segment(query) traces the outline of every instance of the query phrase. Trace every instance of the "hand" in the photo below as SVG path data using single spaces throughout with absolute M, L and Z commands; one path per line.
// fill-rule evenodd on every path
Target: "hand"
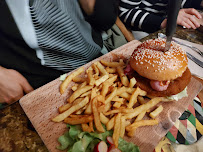
M 200 25 L 200 24 L 198 20 L 196 19 L 201 19 L 202 17 L 198 11 L 192 8 L 189 8 L 185 9 L 181 9 L 179 12 L 177 19 L 177 24 L 183 26 L 187 28 L 191 28 L 195 29 L 201 26 Z M 164 19 L 160 26 L 161 29 L 166 28 L 167 23 L 167 19 Z
M 200 25 L 200 24 L 197 19 L 201 19 L 202 17 L 198 11 L 192 8 L 188 8 L 186 9 L 181 9 L 179 12 L 177 20 L 177 24 L 183 26 L 187 28 L 191 28 L 195 29 L 201 26 Z
M 0 103 L 11 103 L 18 100 L 22 97 L 23 97 L 24 93 L 28 93 L 32 91 L 33 91 L 33 89 L 25 78 L 25 77 L 20 74 L 20 73 L 16 71 L 11 69 L 7 69 L 2 67 L 0 67 Z

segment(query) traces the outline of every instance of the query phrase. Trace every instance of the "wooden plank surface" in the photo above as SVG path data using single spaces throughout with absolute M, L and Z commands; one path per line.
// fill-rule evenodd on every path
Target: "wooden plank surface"
M 71 85 L 69 87 L 66 92 L 62 96 L 59 92 L 59 86 L 61 82 L 59 78 L 45 85 L 23 97 L 20 101 L 21 106 L 32 123 L 38 133 L 50 152 L 60 152 L 55 148 L 58 144 L 57 140 L 66 130 L 66 126 L 63 122 L 59 123 L 55 123 L 50 120 L 58 114 L 58 107 L 65 104 L 68 97 L 72 92 L 70 91 Z M 156 126 L 150 127 L 146 127 L 138 128 L 134 138 L 130 138 L 126 137 L 126 140 L 131 141 L 138 145 L 142 152 L 148 152 L 152 151 L 161 138 L 165 135 L 172 126 L 177 118 L 179 117 L 192 101 L 193 99 L 201 89 L 202 86 L 200 82 L 193 78 L 188 86 L 188 92 L 189 96 L 184 98 L 177 102 L 164 103 L 164 112 L 158 118 L 160 124 Z M 110 61 L 118 60 L 119 58 L 128 59 L 134 50 L 141 42 L 134 40 L 127 44 L 99 58 L 85 65 L 84 67 L 87 68 L 94 62 L 97 60 L 104 59 Z

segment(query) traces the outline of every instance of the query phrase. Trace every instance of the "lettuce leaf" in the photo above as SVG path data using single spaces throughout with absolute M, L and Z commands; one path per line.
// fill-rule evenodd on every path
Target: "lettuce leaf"
M 66 133 L 58 138 L 58 142 L 60 143 L 60 146 L 55 147 L 60 150 L 66 150 L 69 152 L 93 152 L 95 146 L 102 140 L 106 142 L 106 140 L 107 136 L 111 136 L 113 135 L 113 131 L 106 131 L 103 133 L 94 132 L 94 133 L 83 132 L 81 126 L 77 125 L 67 125 L 67 126 L 69 129 Z M 135 145 L 133 143 L 129 143 L 123 139 L 121 138 L 119 138 L 119 144 L 118 148 L 122 151 L 124 152 L 128 151 L 133 152 L 139 152 L 139 148 Z
M 119 138 L 119 140 L 118 149 L 119 149 L 123 152 L 140 152 L 139 147 L 132 143 L 133 142 L 128 142 L 121 138 Z
M 71 140 L 73 139 L 69 136 L 69 132 L 66 132 L 66 133 L 58 138 L 58 142 L 60 143 L 60 146 L 57 146 L 57 149 L 61 150 L 65 150 L 66 149 L 70 146 L 74 144 L 74 140 Z

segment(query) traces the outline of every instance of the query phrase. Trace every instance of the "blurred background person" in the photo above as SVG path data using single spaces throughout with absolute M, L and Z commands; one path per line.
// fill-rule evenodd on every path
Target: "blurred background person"
M 103 44 L 101 32 L 107 30 L 113 26 L 116 20 L 118 7 L 116 4 L 115 0 L 36 0 L 0 0 L 0 18 L 2 22 L 0 22 L 0 103 L 10 103 L 18 100 L 25 94 L 57 78 L 62 74 L 73 70 L 100 56 Z
M 148 33 L 152 33 L 166 27 L 167 20 L 168 0 L 120 0 L 119 7 L 119 16 L 120 18 L 126 26 L 127 27 L 132 30 L 136 39 L 140 39 L 148 35 Z M 191 28 L 195 29 L 199 27 L 200 23 L 196 20 L 201 18 L 201 17 L 200 13 L 195 9 L 202 9 L 203 4 L 203 0 L 183 0 L 181 6 L 181 8 L 179 12 L 177 20 L 177 24 L 186 28 Z

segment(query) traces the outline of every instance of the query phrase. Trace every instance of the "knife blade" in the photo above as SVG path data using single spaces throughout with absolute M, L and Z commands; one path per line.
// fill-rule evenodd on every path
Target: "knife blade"
M 169 50 L 170 48 L 171 41 L 174 33 L 175 33 L 176 29 L 177 22 L 177 18 L 181 5 L 182 0 L 169 0 L 168 3 L 167 21 L 166 32 L 167 39 L 166 40 L 166 45 L 164 51 L 165 52 Z

